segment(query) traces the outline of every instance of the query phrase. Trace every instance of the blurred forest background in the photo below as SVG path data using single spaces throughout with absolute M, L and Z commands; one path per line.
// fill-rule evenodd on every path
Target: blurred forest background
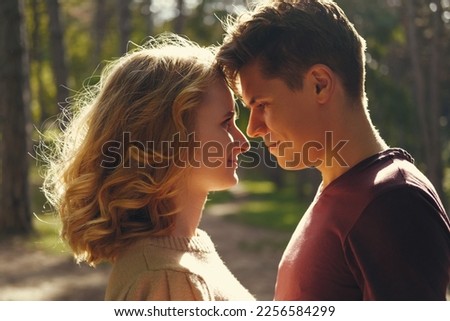
M 149 36 L 169 31 L 181 34 L 203 45 L 220 44 L 223 36 L 221 21 L 229 14 L 235 14 L 248 5 L 242 0 L 0 0 L 0 185 L 0 238 L 8 238 L 14 235 L 31 235 L 40 225 L 33 212 L 38 216 L 50 211 L 39 188 L 41 184 L 41 163 L 36 157 L 36 148 L 39 144 L 40 134 L 59 130 L 56 119 L 72 96 L 83 87 L 96 82 L 105 61 L 121 56 L 130 48 L 129 41 L 139 45 L 145 43 Z M 413 155 L 417 164 L 433 182 L 447 207 L 450 202 L 450 149 L 449 132 L 450 102 L 450 0 L 336 0 L 367 41 L 367 88 L 370 110 L 375 124 L 388 144 L 405 148 Z M 320 180 L 318 172 L 311 170 L 296 172 L 281 171 L 267 152 L 259 149 L 255 151 L 265 156 L 267 162 L 240 169 L 242 181 L 239 192 L 217 193 L 211 196 L 211 203 L 231 202 L 245 195 L 245 203 L 229 218 L 250 224 L 285 230 L 292 230 L 314 194 Z M 242 109 L 239 124 L 245 131 L 246 110 Z

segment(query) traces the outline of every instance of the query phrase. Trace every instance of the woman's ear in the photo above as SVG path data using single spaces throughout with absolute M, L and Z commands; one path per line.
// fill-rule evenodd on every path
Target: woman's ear
M 317 102 L 320 104 L 324 104 L 328 102 L 332 95 L 334 91 L 335 84 L 336 78 L 335 80 L 335 75 L 331 69 L 325 65 L 318 64 L 311 67 L 308 73 L 308 77 L 315 92 Z

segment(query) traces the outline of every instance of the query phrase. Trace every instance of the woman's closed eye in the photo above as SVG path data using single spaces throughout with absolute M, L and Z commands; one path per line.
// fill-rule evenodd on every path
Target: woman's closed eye
M 226 119 L 222 124 L 222 125 L 228 132 L 231 129 L 234 124 L 234 117 L 230 117 Z
M 231 113 L 228 113 L 225 119 L 222 123 L 222 125 L 228 132 L 235 124 L 236 118 L 236 114 L 233 112 L 229 112 Z

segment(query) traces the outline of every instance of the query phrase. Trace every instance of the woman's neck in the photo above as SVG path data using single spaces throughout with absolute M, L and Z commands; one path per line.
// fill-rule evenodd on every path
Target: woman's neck
M 191 237 L 196 235 L 196 231 L 199 225 L 203 212 L 204 207 L 207 199 L 207 193 L 195 193 L 187 189 L 180 193 L 176 200 L 176 204 L 180 211 L 176 214 L 175 225 L 174 229 L 172 231 L 172 236 L 183 237 Z

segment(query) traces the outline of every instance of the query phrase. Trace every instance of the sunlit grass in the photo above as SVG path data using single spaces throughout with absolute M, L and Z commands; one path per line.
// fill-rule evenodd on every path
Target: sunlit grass
M 59 236 L 60 224 L 59 218 L 54 215 L 50 214 L 46 214 L 35 217 L 33 222 L 34 226 L 35 232 L 32 237 L 28 241 L 28 245 L 32 247 L 47 251 L 58 254 L 69 253 L 67 245 L 63 243 Z
M 301 216 L 304 211 L 302 208 L 302 204 L 291 201 L 284 201 L 280 202 L 276 197 L 270 198 L 272 199 L 251 201 L 244 203 L 239 214 L 236 215 L 236 220 L 249 224 L 269 228 L 290 231 L 294 229 L 300 219 Z
M 59 235 L 61 224 L 58 217 L 54 213 L 50 211 L 50 207 L 47 203 L 44 195 L 41 190 L 42 182 L 42 177 L 37 166 L 33 166 L 30 171 L 31 195 L 32 202 L 31 204 L 33 215 L 33 225 L 34 231 L 30 237 L 26 241 L 26 245 L 32 248 L 48 251 L 49 252 L 58 254 L 69 253 L 68 246 L 63 243 Z
M 266 194 L 273 193 L 276 191 L 276 187 L 274 183 L 270 181 L 243 181 L 242 184 L 246 190 L 247 190 L 253 194 L 257 195 L 260 194 Z
M 300 200 L 295 193 L 295 189 L 288 186 L 280 190 L 276 190 L 276 185 L 269 181 L 245 181 L 241 183 L 248 192 L 248 196 L 246 200 L 242 202 L 241 208 L 238 213 L 227 216 L 228 219 L 247 224 L 271 229 L 287 231 L 293 231 L 308 206 L 307 202 Z

